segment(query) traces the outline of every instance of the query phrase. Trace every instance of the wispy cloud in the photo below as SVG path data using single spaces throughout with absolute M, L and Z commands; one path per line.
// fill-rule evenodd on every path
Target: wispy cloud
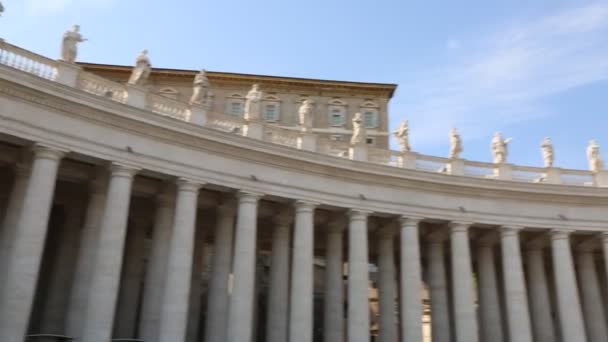
M 105 7 L 115 2 L 115 0 L 25 0 L 24 2 L 27 12 L 32 15 L 45 15 L 61 13 L 71 9 L 76 9 L 80 10 Z
M 398 107 L 414 121 L 415 129 L 411 132 L 417 144 L 422 146 L 446 141 L 447 132 L 451 126 L 459 127 L 467 139 L 490 134 L 496 128 L 518 122 L 549 115 L 539 104 L 543 97 L 556 94 L 572 88 L 608 79 L 608 4 L 600 3 L 566 10 L 525 23 L 519 23 L 503 30 L 466 42 L 467 48 L 457 50 L 462 54 L 458 60 L 440 68 L 419 73 L 417 78 L 400 87 L 402 92 L 409 100 Z

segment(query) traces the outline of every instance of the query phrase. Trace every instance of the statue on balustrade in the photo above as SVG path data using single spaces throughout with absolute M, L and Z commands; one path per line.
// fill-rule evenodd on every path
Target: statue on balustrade
M 305 99 L 300 106 L 298 111 L 299 117 L 299 123 L 301 127 L 301 132 L 311 132 L 312 128 L 313 110 L 313 105 L 311 99 Z
M 208 101 L 210 93 L 209 88 L 210 88 L 210 84 L 206 75 L 206 72 L 203 68 L 195 77 L 193 83 L 193 92 L 192 96 L 190 100 L 190 104 L 208 104 Z
M 77 44 L 87 40 L 81 35 L 79 31 L 80 29 L 79 25 L 74 25 L 72 29 L 65 32 L 63 36 L 61 51 L 61 60 L 70 63 L 75 63 L 77 56 Z
M 403 152 L 407 152 L 411 151 L 411 147 L 409 143 L 409 124 L 408 120 L 406 120 L 402 122 L 401 123 L 397 130 L 393 133 L 397 139 L 401 147 L 401 151 Z
M 493 162 L 497 164 L 506 163 L 508 154 L 508 144 L 513 138 L 508 138 L 504 139 L 500 132 L 496 132 L 492 140 L 491 144 L 491 148 L 493 156 Z
M 452 159 L 460 159 L 460 156 L 463 151 L 462 143 L 460 135 L 457 130 L 458 129 L 452 128 L 450 131 L 450 145 L 449 158 Z
M 543 141 L 541 145 L 541 149 L 544 162 L 544 167 L 549 168 L 549 167 L 553 167 L 554 159 L 554 150 L 552 142 L 550 138 L 546 137 Z
M 144 49 L 138 56 L 136 60 L 135 66 L 129 79 L 128 83 L 132 85 L 143 86 L 147 81 L 151 72 L 151 64 L 150 60 L 148 56 L 148 50 Z
M 366 145 L 367 134 L 365 126 L 363 124 L 363 119 L 361 113 L 357 112 L 352 120 L 353 128 L 353 134 L 350 141 L 351 145 Z
M 260 119 L 261 105 L 262 93 L 259 89 L 259 85 L 254 83 L 251 89 L 246 96 L 246 100 L 244 110 L 244 118 L 247 120 L 256 120 Z
M 590 170 L 595 173 L 603 170 L 604 165 L 601 156 L 600 151 L 600 147 L 595 140 L 591 140 L 587 148 L 587 156 Z

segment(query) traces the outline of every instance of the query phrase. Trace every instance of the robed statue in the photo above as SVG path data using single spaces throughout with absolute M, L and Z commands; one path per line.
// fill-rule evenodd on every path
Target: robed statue
M 74 25 L 72 29 L 65 32 L 63 36 L 62 42 L 61 53 L 61 60 L 70 63 L 75 63 L 77 56 L 77 44 L 87 40 L 80 33 L 80 29 L 79 25 Z
M 363 119 L 361 113 L 357 112 L 352 120 L 353 128 L 353 134 L 350 141 L 353 146 L 366 144 L 367 134 L 365 126 L 363 124 Z
M 132 85 L 143 86 L 147 81 L 151 72 L 151 64 L 150 60 L 148 56 L 148 50 L 144 49 L 138 56 L 136 59 L 136 63 L 129 80 L 128 79 L 128 83 Z
M 302 132 L 310 132 L 312 129 L 313 107 L 311 99 L 305 99 L 300 106 L 298 110 L 299 122 Z
M 544 167 L 548 168 L 553 166 L 554 160 L 554 148 L 551 140 L 549 137 L 545 137 L 541 145 L 541 149 L 544 165 Z
M 491 145 L 491 149 L 493 156 L 493 162 L 497 164 L 506 163 L 508 155 L 508 144 L 513 138 L 508 138 L 504 139 L 500 132 L 496 132 L 492 140 Z
M 403 152 L 407 152 L 411 151 L 411 147 L 409 143 L 409 124 L 408 120 L 406 120 L 402 122 L 401 123 L 397 130 L 393 133 L 398 141 L 398 142 L 401 147 L 401 151 Z
M 254 83 L 251 89 L 246 96 L 246 100 L 244 110 L 244 118 L 247 120 L 256 120 L 260 119 L 261 105 L 262 93 L 259 89 L 259 85 Z
M 195 77 L 193 83 L 193 92 L 192 96 L 190 100 L 190 104 L 208 104 L 209 92 L 210 85 L 208 79 L 206 75 L 206 72 L 203 68 Z
M 456 129 L 453 127 L 450 131 L 450 145 L 449 158 L 452 159 L 459 159 L 461 154 L 463 151 L 462 143 L 460 135 Z
M 589 166 L 590 171 L 595 173 L 603 170 L 604 165 L 601 156 L 600 151 L 600 147 L 595 140 L 591 140 L 587 148 L 587 155 Z

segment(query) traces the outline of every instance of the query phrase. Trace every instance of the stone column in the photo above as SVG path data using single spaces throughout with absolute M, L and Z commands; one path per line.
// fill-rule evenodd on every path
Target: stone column
M 579 341 L 583 342 L 587 341 L 579 297 L 576 281 L 569 237 L 570 231 L 558 230 L 552 230 L 551 235 L 552 254 L 558 312 L 560 321 L 561 333 L 563 341 Z
M 206 320 L 205 339 L 206 342 L 226 342 L 228 310 L 228 283 L 231 270 L 233 237 L 234 233 L 235 211 L 234 204 L 230 203 L 224 203 L 218 207 L 217 214 L 218 217 L 213 250 L 212 263 L 212 273 L 209 285 L 209 289 Z
M 526 252 L 527 264 L 528 286 L 530 302 L 530 309 L 534 339 L 534 341 L 556 341 L 551 310 L 551 304 L 542 248 L 535 246 L 530 246 Z
M 119 287 L 124 248 L 126 238 L 127 224 L 130 204 L 132 183 L 137 170 L 132 168 L 116 164 L 112 164 L 104 212 L 102 218 L 89 295 L 83 330 L 81 337 L 75 336 L 80 340 L 90 342 L 106 342 L 111 339 L 115 310 Z
M 315 204 L 302 201 L 295 202 L 295 218 L 292 262 L 291 283 L 289 333 L 289 342 L 312 342 L 313 324 L 313 302 L 314 260 L 314 216 Z
M 66 334 L 71 337 L 77 337 L 82 336 L 82 333 L 88 300 L 90 295 L 91 281 L 94 269 L 95 257 L 99 239 L 101 221 L 106 200 L 107 184 L 107 171 L 104 169 L 99 169 L 96 178 L 89 184 L 89 197 L 84 224 L 80 236 L 80 243 L 73 282 L 71 290 L 66 326 Z
M 48 293 L 44 307 L 42 322 L 41 332 L 47 334 L 54 334 L 63 335 L 65 331 L 66 312 L 68 307 L 70 293 L 66 289 L 70 289 L 73 279 L 75 262 L 78 252 L 78 239 L 81 227 L 82 213 L 81 207 L 76 203 L 70 203 L 65 206 L 65 220 L 62 225 L 61 231 L 59 235 L 60 241 L 58 244 L 57 252 L 48 286 Z
M 161 318 L 159 332 L 159 341 L 185 341 L 188 319 L 189 303 L 192 274 L 192 266 L 194 251 L 198 192 L 201 185 L 181 178 L 177 183 L 177 194 L 173 230 L 169 248 L 167 269 L 165 281 L 165 286 L 161 310 Z
M 137 323 L 138 308 L 140 300 L 141 283 L 143 279 L 144 265 L 144 255 L 146 228 L 146 218 L 134 218 L 130 223 L 127 234 L 127 240 L 124 255 L 124 259 L 119 292 L 118 303 L 114 327 L 114 336 L 117 338 L 135 338 L 138 322 Z
M 281 342 L 288 341 L 289 303 L 289 272 L 291 223 L 293 220 L 291 213 L 281 213 L 277 217 L 273 233 L 270 275 L 268 297 L 268 313 L 267 318 L 266 341 L 271 342 Z
M 142 339 L 147 342 L 157 342 L 159 331 L 161 307 L 163 297 L 169 246 L 171 241 L 172 229 L 175 206 L 175 192 L 172 186 L 167 186 L 156 198 L 156 206 L 152 238 L 152 243 L 144 283 L 144 290 L 139 330 L 139 334 Z
M 606 281 L 608 284 L 608 232 L 601 232 L 600 234 L 601 242 L 604 258 L 604 263 L 606 270 Z
M 451 336 L 450 311 L 448 288 L 446 276 L 443 236 L 432 237 L 428 245 L 429 273 L 430 303 L 431 301 L 431 334 L 433 342 L 451 342 Z
M 521 342 L 532 342 L 532 335 L 527 293 L 525 283 L 521 254 L 521 248 L 519 238 L 520 227 L 502 227 L 500 231 L 501 237 L 504 289 L 509 334 L 510 340 Z
M 397 306 L 396 275 L 394 255 L 394 236 L 395 230 L 393 226 L 382 227 L 377 236 L 378 248 L 378 261 L 379 275 L 378 280 L 380 313 L 379 326 L 379 342 L 397 342 L 398 336 L 396 310 Z
M 422 340 L 422 286 L 418 227 L 420 219 L 401 217 L 401 232 L 400 236 L 401 246 L 401 289 L 400 293 L 401 297 L 401 334 L 404 342 L 417 342 Z
M 30 178 L 26 188 L 14 238 L 13 247 L 10 252 L 2 299 L 0 303 L 0 341 L 7 342 L 22 342 L 26 333 L 28 322 L 32 307 L 46 235 L 59 164 L 65 152 L 36 144 L 34 148 L 34 154 Z
M 343 237 L 342 233 L 346 225 L 345 219 L 341 218 L 332 220 L 328 224 L 326 252 L 325 286 L 324 307 L 324 342 L 340 342 L 344 341 L 344 292 L 343 269 Z
M 582 304 L 587 332 L 588 342 L 603 342 L 608 341 L 608 334 L 606 324 L 606 316 L 603 305 L 602 293 L 600 292 L 599 283 L 596 266 L 592 249 L 583 247 L 577 253 L 577 266 L 579 274 L 579 283 L 581 288 Z
M 253 316 L 256 261 L 257 211 L 260 194 L 245 192 L 239 192 L 238 197 L 239 203 L 238 208 L 233 269 L 233 286 L 230 298 L 227 339 L 228 342 L 250 342 L 252 338 L 253 326 L 252 327 Z
M 480 320 L 480 336 L 482 341 L 502 342 L 504 334 L 502 324 L 501 309 L 499 295 L 499 290 L 497 283 L 495 260 L 493 246 L 494 248 L 494 241 L 480 241 L 477 251 L 478 277 L 479 307 L 480 312 L 479 316 Z
M 367 230 L 367 224 L 368 212 L 359 210 L 352 210 L 349 212 L 350 222 L 349 227 L 348 284 L 348 311 L 347 334 L 348 342 L 369 342 L 370 328 L 369 297 L 369 272 Z
M 451 232 L 451 248 L 453 304 L 454 312 L 454 323 L 456 342 L 478 342 L 478 330 L 477 317 L 474 300 L 474 289 L 468 231 L 470 224 L 454 222 L 450 224 Z
M 203 225 L 203 219 L 196 219 L 201 223 L 197 224 L 194 250 L 192 266 L 192 272 L 190 290 L 188 302 L 189 310 L 187 316 L 187 325 L 185 342 L 197 342 L 199 339 L 199 333 L 201 324 L 201 320 L 203 301 L 207 297 L 203 295 L 207 290 L 204 286 L 204 273 L 207 271 L 206 268 L 209 264 L 208 260 L 210 247 L 206 242 L 206 234 L 210 228 Z
M 11 247 L 13 244 L 20 214 L 31 171 L 31 165 L 28 163 L 20 163 L 15 166 L 14 182 L 0 231 L 0 274 L 7 274 Z M 0 281 L 0 297 L 2 296 L 4 285 L 4 281 Z

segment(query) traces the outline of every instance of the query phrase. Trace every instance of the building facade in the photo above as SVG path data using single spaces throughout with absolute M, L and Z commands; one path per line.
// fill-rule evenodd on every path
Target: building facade
M 54 61 L 3 41 L 0 52 L 0 240 L 0 342 L 77 340 L 87 342 L 125 341 L 336 342 L 401 341 L 605 342 L 607 338 L 608 276 L 608 178 L 605 170 L 586 171 L 487 163 L 445 158 L 321 138 L 326 132 L 300 132 L 289 118 L 280 116 L 281 125 L 233 116 L 225 102 L 233 94 L 243 94 L 252 78 L 281 101 L 296 103 L 296 96 L 314 93 L 299 91 L 287 101 L 288 90 L 268 87 L 255 76 L 234 75 L 242 85 L 231 90 L 210 72 L 214 105 L 188 105 L 186 86 L 195 75 L 183 76 L 183 88 L 165 83 L 146 88 L 125 84 L 126 74 L 119 69 L 120 77 L 104 74 L 110 68 Z M 379 85 L 387 93 L 373 97 L 366 89 L 352 98 L 375 101 L 384 119 L 391 86 Z M 323 129 L 319 115 L 314 128 Z M 386 121 L 378 130 L 387 133 Z M 356 130 L 365 139 L 365 129 Z

